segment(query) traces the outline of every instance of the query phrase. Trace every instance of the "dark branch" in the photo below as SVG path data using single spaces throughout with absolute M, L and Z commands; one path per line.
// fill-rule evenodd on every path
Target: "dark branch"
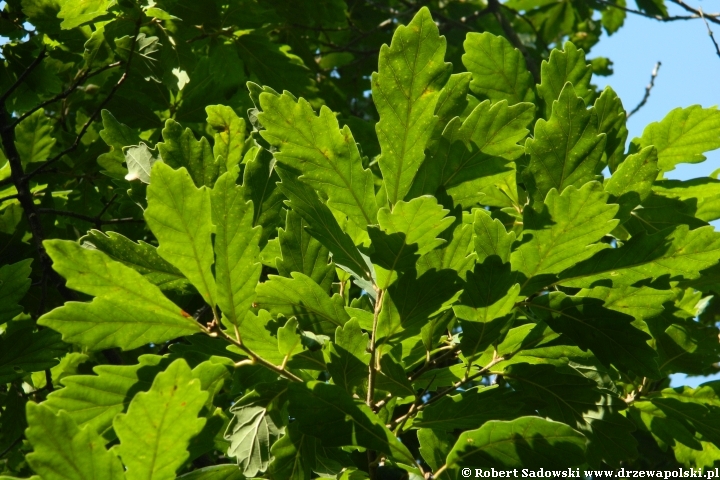
M 140 20 L 137 21 L 133 40 L 123 74 L 105 98 L 94 112 L 90 116 L 83 126 L 81 130 L 76 137 L 72 145 L 55 156 L 47 160 L 41 165 L 26 175 L 24 179 L 26 182 L 35 176 L 41 173 L 63 157 L 63 156 L 72 152 L 79 146 L 82 139 L 92 123 L 113 97 L 118 90 L 125 82 L 128 76 L 134 53 L 141 24 Z
M 131 223 L 144 223 L 144 220 L 130 217 L 125 218 L 103 219 L 99 218 L 99 215 L 94 217 L 70 211 L 64 210 L 45 208 L 36 209 L 38 214 L 52 214 L 76 218 L 93 224 L 99 229 L 101 225 L 106 224 Z M 100 215 L 102 215 L 103 211 Z
M 694 18 L 700 18 L 704 17 L 708 20 L 712 22 L 720 25 L 720 19 L 718 19 L 720 14 L 704 14 L 698 9 L 691 7 L 681 0 L 669 0 L 679 6 L 685 10 L 694 14 Z
M 659 72 L 662 62 L 658 61 L 655 66 L 651 74 L 650 82 L 645 88 L 645 92 L 643 97 L 639 104 L 631 111 L 627 114 L 627 118 L 630 118 L 634 114 L 638 112 L 647 102 L 650 96 L 651 92 L 654 87 L 655 80 Z
M 46 57 L 47 53 L 44 46 L 37 58 L 30 64 L 10 87 L 7 91 L 0 96 L 0 103 L 4 104 L 10 95 L 24 82 L 26 78 L 42 61 Z
M 66 90 L 58 94 L 50 99 L 45 101 L 26 112 L 14 121 L 14 123 L 6 128 L 15 128 L 18 124 L 41 108 L 44 108 L 54 103 L 67 97 L 75 91 L 88 79 L 103 72 L 121 65 L 121 62 L 114 62 L 116 63 L 109 64 L 97 70 L 88 73 L 88 71 L 81 73 L 77 80 L 70 85 Z

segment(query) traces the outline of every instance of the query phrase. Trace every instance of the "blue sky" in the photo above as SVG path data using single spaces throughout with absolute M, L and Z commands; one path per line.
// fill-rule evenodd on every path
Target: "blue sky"
M 675 107 L 686 107 L 697 104 L 707 107 L 720 105 L 720 61 L 709 37 L 704 23 L 700 19 L 683 21 L 660 22 L 629 13 L 623 27 L 612 36 L 605 35 L 590 53 L 588 58 L 609 57 L 614 63 L 614 75 L 607 77 L 594 77 L 593 83 L 601 87 L 609 85 L 618 93 L 627 111 L 635 107 L 642 98 L 652 70 L 658 60 L 662 64 L 648 103 L 637 113 L 631 117 L 628 123 L 630 138 L 640 135 L 647 124 L 660 120 Z M 704 163 L 689 165 L 683 164 L 666 175 L 670 178 L 685 179 L 708 175 L 720 166 L 720 149 L 709 153 Z M 720 0 L 696 1 L 692 4 L 701 6 L 708 12 L 720 11 Z M 679 7 L 670 4 L 670 14 L 688 14 Z M 720 25 L 714 25 L 715 37 L 720 42 Z
M 593 83 L 601 87 L 609 85 L 618 93 L 628 111 L 635 107 L 642 98 L 652 70 L 657 61 L 663 62 L 649 100 L 641 110 L 630 118 L 628 125 L 630 138 L 641 135 L 646 124 L 661 120 L 668 112 L 677 107 L 686 107 L 696 104 L 706 107 L 720 105 L 720 59 L 717 55 L 707 32 L 705 24 L 700 20 L 679 21 L 663 23 L 628 13 L 624 26 L 612 36 L 605 35 L 600 42 L 590 53 L 589 58 L 602 56 L 610 58 L 614 63 L 614 75 L 607 77 L 595 77 Z M 707 160 L 699 164 L 683 164 L 665 176 L 682 180 L 708 175 L 720 167 L 720 149 L 707 154 Z M 720 375 L 709 377 L 690 377 L 680 374 L 672 377 L 672 386 L 683 385 L 696 386 L 711 379 L 720 379 Z M 720 0 L 707 0 L 693 3 L 710 12 L 720 11 Z M 687 14 L 683 10 L 671 4 L 670 14 Z M 711 24 L 716 38 L 720 42 L 720 26 Z

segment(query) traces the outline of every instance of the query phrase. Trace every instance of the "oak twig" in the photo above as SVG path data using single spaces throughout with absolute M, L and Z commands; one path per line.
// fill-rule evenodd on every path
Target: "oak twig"
M 212 332 L 206 329 L 206 332 L 212 335 L 218 333 L 231 343 L 238 347 L 251 357 L 251 362 L 246 364 L 259 364 L 283 377 L 295 382 L 304 382 L 300 378 L 283 367 L 277 366 L 258 355 L 249 348 L 244 345 L 242 341 L 237 339 L 232 336 L 227 334 L 219 325 L 215 324 Z M 244 365 L 247 363 L 239 362 L 238 366 Z
M 627 118 L 630 118 L 634 114 L 638 112 L 647 102 L 650 96 L 652 89 L 654 88 L 655 80 L 659 72 L 661 66 L 661 62 L 659 60 L 655 65 L 651 74 L 651 78 L 649 84 L 645 88 L 645 92 L 643 98 L 635 108 L 627 114 Z
M 715 39 L 713 31 L 711 29 L 706 17 L 703 12 L 701 8 L 699 8 L 700 15 L 706 26 L 708 33 L 709 36 L 715 48 L 717 56 L 720 57 L 720 45 L 718 45 L 718 43 Z
M 131 223 L 144 223 L 144 220 L 130 217 L 124 218 L 116 218 L 104 220 L 99 217 L 104 213 L 104 211 L 94 217 L 65 210 L 46 208 L 39 208 L 36 213 L 43 214 L 52 214 L 76 218 L 93 224 L 99 230 L 101 229 L 101 225 L 106 224 Z

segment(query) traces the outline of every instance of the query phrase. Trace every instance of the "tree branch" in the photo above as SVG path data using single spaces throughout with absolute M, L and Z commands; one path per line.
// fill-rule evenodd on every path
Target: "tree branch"
M 719 25 L 720 25 L 720 19 L 718 19 L 719 14 L 704 14 L 698 9 L 693 8 L 688 5 L 682 0 L 669 0 L 679 6 L 685 10 L 694 14 L 694 18 L 701 18 L 706 17 L 710 21 Z
M 53 214 L 63 216 L 71 217 L 86 221 L 95 225 L 99 231 L 101 225 L 106 224 L 131 223 L 144 223 L 144 220 L 130 217 L 124 218 L 117 218 L 104 220 L 99 217 L 104 213 L 105 209 L 97 216 L 93 217 L 71 211 L 47 208 L 41 208 L 37 209 L 37 214 Z
M 46 107 L 58 101 L 68 97 L 71 94 L 82 84 L 88 79 L 96 75 L 122 64 L 122 62 L 114 62 L 116 63 L 109 64 L 97 70 L 91 72 L 87 71 L 80 74 L 76 81 L 71 84 L 66 90 L 45 101 L 26 112 L 15 120 L 14 123 L 6 128 L 15 128 L 20 123 L 38 110 Z
M 0 137 L 11 171 L 11 179 L 17 191 L 16 196 L 24 212 L 43 271 L 43 277 L 52 279 L 62 296 L 68 301 L 76 298 L 75 294 L 65 287 L 64 281 L 52 268 L 52 262 L 42 243 L 45 237 L 43 228 L 39 218 L 32 194 L 25 179 L 24 171 L 20 155 L 15 144 L 15 130 L 5 128 L 10 124 L 11 120 L 4 102 L 0 102 Z
M 654 87 L 655 80 L 659 72 L 662 62 L 658 61 L 652 71 L 651 76 L 650 82 L 645 88 L 645 92 L 643 97 L 639 104 L 631 111 L 627 114 L 627 118 L 630 118 L 634 114 L 638 112 L 647 102 L 650 96 L 651 92 Z
M 242 341 L 232 337 L 225 332 L 219 325 L 215 324 L 213 330 L 216 334 L 210 333 L 212 337 L 219 333 L 227 340 L 242 350 L 251 357 L 253 363 L 259 364 L 283 377 L 295 382 L 302 382 L 304 381 L 284 368 L 277 366 L 258 355 L 242 343 Z M 246 365 L 246 363 L 239 362 L 238 366 Z M 210 332 L 207 329 L 206 332 Z
M 13 84 L 9 87 L 7 91 L 0 96 L 0 104 L 4 104 L 9 97 L 25 80 L 28 75 L 38 66 L 47 55 L 46 49 L 47 48 L 43 47 L 37 58 L 26 68 Z
M 128 56 L 124 71 L 117 83 L 113 86 L 111 90 L 95 111 L 90 116 L 76 137 L 72 145 L 55 156 L 47 160 L 41 165 L 31 172 L 27 174 L 24 178 L 26 182 L 35 176 L 41 173 L 53 164 L 59 160 L 65 155 L 74 151 L 79 146 L 80 142 L 88 130 L 91 124 L 127 79 L 134 55 L 142 19 L 139 18 L 137 22 L 133 40 Z
M 637 15 L 651 19 L 664 22 L 683 20 L 690 20 L 700 18 L 700 14 L 686 15 L 680 15 L 668 16 L 666 17 L 649 14 L 645 12 L 626 7 L 607 0 L 595 0 L 604 5 Z M 710 14 L 709 16 L 717 18 L 720 14 Z

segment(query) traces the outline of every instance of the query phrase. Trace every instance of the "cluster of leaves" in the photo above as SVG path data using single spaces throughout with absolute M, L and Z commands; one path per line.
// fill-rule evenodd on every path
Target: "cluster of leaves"
M 682 182 L 663 177 L 678 164 L 702 162 L 706 152 L 720 147 L 720 110 L 696 106 L 674 110 L 628 144 L 625 108 L 611 88 L 598 92 L 590 76 L 607 72 L 608 61 L 584 58 L 601 33 L 619 28 L 626 11 L 607 2 L 428 2 L 429 9 L 410 2 L 274 1 L 173 2 L 9 0 L 0 19 L 0 34 L 8 36 L 0 77 L 2 149 L 0 231 L 0 450 L 4 475 L 43 478 L 305 479 L 310 477 L 456 479 L 460 468 L 615 467 L 638 468 L 713 467 L 720 459 L 720 383 L 669 389 L 670 374 L 713 374 L 719 359 L 720 234 L 707 223 L 720 219 L 720 182 L 715 175 Z M 645 15 L 667 17 L 661 0 L 637 2 Z

